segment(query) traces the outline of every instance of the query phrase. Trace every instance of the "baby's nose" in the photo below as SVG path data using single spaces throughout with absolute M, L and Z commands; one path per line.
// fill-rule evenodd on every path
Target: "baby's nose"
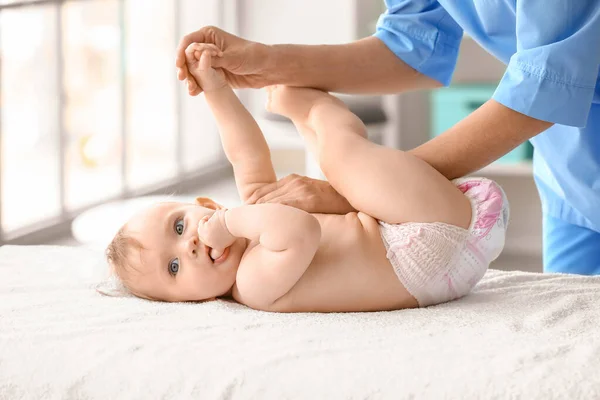
M 193 255 L 197 255 L 198 250 L 199 240 L 197 236 L 193 235 L 188 240 L 187 245 L 187 249 L 189 253 Z

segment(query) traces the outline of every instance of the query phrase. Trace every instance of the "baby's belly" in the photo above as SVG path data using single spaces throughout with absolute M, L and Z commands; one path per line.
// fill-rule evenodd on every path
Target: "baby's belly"
M 294 287 L 276 303 L 273 311 L 290 312 L 338 312 L 390 310 L 417 306 L 416 302 L 399 281 L 387 257 L 384 245 L 380 235 L 377 222 L 369 216 L 354 213 L 336 218 L 326 218 L 322 221 L 322 240 L 320 248 L 310 266 Z

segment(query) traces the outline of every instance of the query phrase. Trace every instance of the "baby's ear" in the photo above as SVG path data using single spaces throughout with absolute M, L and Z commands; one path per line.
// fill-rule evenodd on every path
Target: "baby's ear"
M 202 197 L 197 197 L 196 199 L 196 203 L 200 206 L 216 210 L 224 209 L 226 208 L 217 203 L 212 200 L 213 199 Z
M 111 274 L 108 279 L 100 283 L 96 287 L 96 291 L 101 294 L 106 296 L 115 297 L 131 297 L 133 296 L 127 289 L 116 275 Z

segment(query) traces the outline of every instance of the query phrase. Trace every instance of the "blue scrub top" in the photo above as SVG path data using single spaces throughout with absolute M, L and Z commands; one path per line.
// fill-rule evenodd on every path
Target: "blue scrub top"
M 387 10 L 379 19 L 375 36 L 382 40 L 399 58 L 416 70 L 446 85 L 450 83 L 464 30 L 485 49 L 508 66 L 493 96 L 494 100 L 520 113 L 557 124 L 530 140 L 535 147 L 534 172 L 542 200 L 543 211 L 551 216 L 600 232 L 600 0 L 386 0 Z

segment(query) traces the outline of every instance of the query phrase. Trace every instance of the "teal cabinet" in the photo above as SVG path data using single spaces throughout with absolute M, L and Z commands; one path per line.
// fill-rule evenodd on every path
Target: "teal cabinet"
M 434 137 L 442 133 L 470 114 L 492 97 L 497 85 L 480 84 L 482 85 L 459 85 L 442 88 L 432 91 L 431 96 L 431 125 L 432 129 L 431 136 Z M 531 159 L 533 154 L 533 146 L 527 141 L 516 148 L 512 151 L 501 158 L 497 162 L 506 163 L 516 163 L 526 161 Z

